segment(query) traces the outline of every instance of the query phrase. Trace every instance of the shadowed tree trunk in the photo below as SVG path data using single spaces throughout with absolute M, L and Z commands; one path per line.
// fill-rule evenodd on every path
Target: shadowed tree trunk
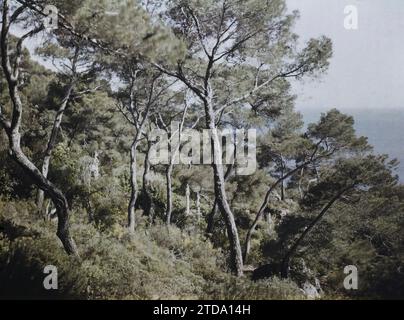
M 31 178 L 34 182 L 52 201 L 56 209 L 56 214 L 58 218 L 58 222 L 57 235 L 61 241 L 66 252 L 70 255 L 78 255 L 77 249 L 75 243 L 70 234 L 70 230 L 69 219 L 70 215 L 68 202 L 63 193 L 43 176 L 40 172 L 24 154 L 20 147 L 20 138 L 19 134 L 13 134 L 11 138 L 10 148 L 12 157 L 23 169 Z
M 132 143 L 130 155 L 130 184 L 131 190 L 130 199 L 128 207 L 128 228 L 130 233 L 134 233 L 135 229 L 136 222 L 135 217 L 135 208 L 138 194 L 137 171 L 137 160 L 138 136 L 136 136 L 134 142 Z
M 215 195 L 214 204 L 211 211 L 208 216 L 207 221 L 207 225 L 206 232 L 205 232 L 207 236 L 211 235 L 213 233 L 215 217 L 217 215 L 218 211 L 218 208 L 217 199 Z M 227 170 L 224 178 L 225 180 L 225 182 L 227 182 L 231 175 L 233 171 L 234 167 L 234 163 L 230 165 Z
M 304 168 L 302 168 L 300 174 L 300 176 L 298 182 L 298 187 L 300 198 L 301 199 L 305 198 L 304 197 L 304 194 L 302 184 L 304 176 Z
M 281 269 L 281 274 L 282 278 L 287 278 L 289 274 L 290 261 L 297 250 L 299 246 L 305 238 L 323 217 L 337 200 L 339 200 L 343 194 L 354 187 L 354 184 L 343 189 L 339 192 L 326 204 L 318 215 L 303 232 L 297 240 L 296 240 L 282 260 Z
M 200 199 L 200 191 L 197 191 L 196 194 L 196 210 L 197 218 L 199 219 L 201 215 Z
M 284 201 L 285 199 L 285 183 L 284 178 L 281 183 L 281 201 Z M 283 177 L 283 171 L 282 173 L 282 179 Z
M 298 171 L 307 166 L 311 161 L 307 161 L 289 172 L 285 175 L 282 175 L 269 189 L 266 194 L 264 201 L 256 215 L 255 219 L 252 224 L 247 233 L 245 242 L 244 247 L 243 257 L 245 262 L 247 261 L 248 257 L 251 247 L 251 239 L 254 232 L 257 227 L 259 222 L 261 218 L 264 214 L 267 207 L 269 203 L 270 197 L 272 193 L 278 186 L 278 185 L 282 184 L 284 180 L 288 178 Z
M 208 216 L 207 221 L 207 225 L 206 232 L 205 232 L 207 236 L 211 235 L 213 233 L 215 218 L 216 214 L 217 216 L 218 210 L 217 198 L 215 195 L 214 203 L 211 211 Z
M 281 179 L 282 179 L 280 187 L 281 187 L 281 201 L 284 201 L 286 196 L 285 193 L 285 180 L 284 176 L 286 168 L 285 161 L 282 155 L 282 154 L 280 155 L 281 161 Z
M 167 199 L 166 218 L 166 223 L 167 225 L 171 224 L 172 212 L 173 204 L 173 200 L 172 193 L 173 195 L 172 188 L 172 179 L 173 165 L 169 164 L 166 169 L 166 189 Z
M 152 223 L 154 219 L 155 213 L 155 206 L 151 188 L 152 188 L 150 178 L 151 163 L 150 162 L 150 152 L 152 145 L 152 141 L 148 141 L 147 146 L 147 150 L 145 156 L 144 165 L 143 184 L 143 188 L 144 202 L 145 200 L 144 207 L 144 214 L 150 218 L 150 223 Z

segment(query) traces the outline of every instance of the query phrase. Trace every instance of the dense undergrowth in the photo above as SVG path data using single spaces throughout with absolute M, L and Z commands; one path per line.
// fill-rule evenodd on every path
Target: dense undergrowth
M 30 203 L 0 201 L 0 284 L 0 298 L 53 299 L 299 299 L 304 298 L 300 290 L 293 282 L 280 280 L 276 278 L 254 282 L 247 276 L 238 279 L 230 275 L 226 269 L 226 257 L 221 250 L 214 249 L 211 243 L 200 236 L 189 231 L 157 224 L 150 227 L 146 220 L 141 222 L 135 235 L 129 235 L 125 229 L 117 224 L 108 231 L 102 231 L 93 224 L 79 223 L 80 215 L 73 217 L 72 229 L 80 254 L 80 261 L 66 255 L 55 235 L 55 222 L 47 222 L 35 217 L 34 208 Z M 58 267 L 58 290 L 43 290 L 44 268 L 47 264 Z

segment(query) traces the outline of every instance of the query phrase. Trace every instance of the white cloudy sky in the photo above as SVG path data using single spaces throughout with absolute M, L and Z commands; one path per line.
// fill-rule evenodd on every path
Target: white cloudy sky
M 302 15 L 296 27 L 296 31 L 301 37 L 302 41 L 312 37 L 316 37 L 323 34 L 328 36 L 333 40 L 334 48 L 334 54 L 328 74 L 322 77 L 320 81 L 314 82 L 308 82 L 296 86 L 296 91 L 299 95 L 297 108 L 301 110 L 314 109 L 327 110 L 334 106 L 345 111 L 356 109 L 404 109 L 404 0 L 287 0 L 289 10 L 298 9 Z M 356 5 L 359 13 L 359 30 L 345 30 L 344 25 L 344 9 L 346 5 Z

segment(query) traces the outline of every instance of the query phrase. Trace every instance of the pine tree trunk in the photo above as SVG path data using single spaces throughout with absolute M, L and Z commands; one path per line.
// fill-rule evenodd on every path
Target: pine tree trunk
M 298 187 L 300 198 L 301 199 L 305 198 L 304 197 L 304 194 L 302 186 L 302 183 L 304 175 L 304 168 L 302 168 L 301 171 L 300 176 L 298 182 Z
M 252 235 L 257 227 L 260 220 L 269 204 L 271 194 L 279 184 L 283 183 L 284 180 L 290 177 L 298 171 L 307 166 L 311 161 L 307 161 L 294 169 L 290 171 L 285 175 L 282 175 L 275 183 L 271 185 L 265 196 L 265 198 L 252 224 L 247 233 L 245 242 L 243 255 L 244 261 L 247 261 L 248 257 L 251 247 L 251 241 Z
M 225 187 L 224 171 L 222 161 L 222 153 L 221 142 L 217 131 L 215 115 L 211 101 L 208 101 L 205 105 L 205 110 L 207 122 L 207 126 L 211 131 L 211 139 L 213 155 L 213 161 L 212 165 L 214 174 L 214 179 L 215 193 L 219 210 L 220 211 L 226 226 L 230 248 L 230 266 L 232 271 L 238 276 L 242 276 L 243 272 L 243 263 L 242 252 L 234 216 L 228 203 Z
M 185 214 L 186 216 L 190 216 L 190 188 L 188 183 L 186 186 L 186 193 L 185 191 L 186 197 L 186 209 Z
M 65 111 L 73 91 L 74 85 L 73 79 L 68 86 L 65 95 L 57 112 L 54 121 L 51 133 L 49 138 L 42 165 L 42 175 L 47 178 L 49 171 L 49 169 L 52 153 L 56 144 L 61 125 Z M 44 201 L 44 193 L 40 188 L 37 193 L 37 207 L 40 214 L 43 214 L 44 209 L 43 205 Z M 77 47 L 72 69 L 75 74 L 75 66 L 77 61 L 78 51 Z
M 215 195 L 215 197 L 214 204 L 211 211 L 208 216 L 207 222 L 206 235 L 208 236 L 212 234 L 213 232 L 214 227 L 215 217 L 217 214 L 218 210 L 217 199 Z
M 130 163 L 130 182 L 131 192 L 129 204 L 128 209 L 128 228 L 130 233 L 134 233 L 135 230 L 136 220 L 135 214 L 137 197 L 138 195 L 137 172 L 137 153 L 138 141 L 137 136 L 131 147 L 130 158 L 131 158 Z
M 200 192 L 198 192 L 200 191 L 196 192 L 196 208 L 198 220 L 200 218 L 201 214 L 200 199 Z
M 208 216 L 207 221 L 207 227 L 205 232 L 207 236 L 211 235 L 213 232 L 214 228 L 215 216 L 217 215 L 218 211 L 217 199 L 215 195 L 214 204 L 211 211 Z M 226 183 L 233 171 L 234 167 L 234 161 L 228 168 L 225 175 L 224 179 Z
M 167 225 L 171 224 L 171 220 L 173 204 L 172 184 L 172 176 L 173 166 L 171 163 L 167 166 L 166 173 L 166 186 L 167 200 L 166 217 L 166 221 Z
M 227 230 L 229 240 L 230 244 L 231 262 L 231 269 L 237 276 L 241 276 L 243 273 L 243 263 L 241 247 L 240 243 L 237 229 L 234 217 L 227 200 L 225 188 L 224 184 L 223 169 L 222 165 L 213 165 L 214 169 L 214 174 L 215 188 L 217 195 L 218 207 L 221 213 L 225 223 Z
M 61 241 L 67 254 L 79 256 L 75 243 L 70 234 L 70 229 L 69 220 L 70 212 L 68 202 L 64 195 L 60 190 L 44 177 L 41 173 L 29 159 L 25 155 L 22 151 L 20 145 L 20 140 L 21 138 L 19 133 L 16 132 L 11 134 L 10 139 L 10 144 L 11 156 L 30 177 L 41 190 L 51 199 L 55 206 L 58 219 L 57 235 Z
M 39 215 L 43 217 L 45 213 L 44 208 L 44 191 L 40 189 L 39 188 L 37 192 L 36 203 Z M 50 160 L 50 156 L 48 157 L 46 156 L 43 161 L 42 168 L 42 175 L 46 178 L 47 178 L 49 169 Z
M 289 270 L 290 262 L 292 258 L 296 252 L 298 248 L 304 239 L 323 217 L 338 199 L 340 199 L 343 194 L 355 186 L 348 186 L 340 191 L 325 205 L 321 211 L 313 221 L 308 226 L 294 243 L 289 250 L 285 256 L 282 261 L 281 268 L 281 274 L 282 278 L 287 278 L 289 275 Z
M 9 9 L 8 1 L 4 1 L 3 6 L 3 16 L 0 42 L 1 56 L 1 64 L 8 85 L 8 89 L 13 109 L 11 121 L 7 121 L 0 112 L 0 117 L 1 123 L 5 130 L 8 138 L 11 156 L 15 161 L 25 172 L 29 176 L 39 189 L 43 190 L 46 195 L 51 199 L 55 206 L 58 219 L 57 235 L 61 241 L 67 254 L 79 256 L 75 243 L 70 234 L 69 215 L 70 215 L 68 202 L 64 194 L 45 177 L 44 177 L 40 171 L 28 158 L 23 152 L 21 148 L 21 139 L 20 128 L 22 119 L 23 105 L 19 93 L 18 85 L 20 69 L 20 63 L 22 59 L 22 42 L 25 38 L 21 38 L 17 45 L 16 52 L 16 56 L 14 66 L 14 70 L 12 70 L 10 58 L 10 51 L 8 45 L 9 17 L 8 13 Z M 41 26 L 27 34 L 27 36 L 35 34 L 41 30 Z
M 152 144 L 151 142 L 148 142 L 148 147 L 146 152 L 144 164 L 143 185 L 143 194 L 145 199 L 144 208 L 144 214 L 150 218 L 150 222 L 153 222 L 155 213 L 154 203 L 153 196 L 151 193 L 151 189 L 150 172 L 151 168 L 150 157 L 150 152 Z
M 285 201 L 285 186 L 284 179 L 281 184 L 281 201 Z
M 258 225 L 258 223 L 260 219 L 264 213 L 266 206 L 264 208 L 262 207 L 261 206 L 260 210 L 256 216 L 256 217 L 253 223 L 249 229 L 247 233 L 245 242 L 244 247 L 243 258 L 246 264 L 251 248 L 251 241 L 253 232 L 254 232 Z

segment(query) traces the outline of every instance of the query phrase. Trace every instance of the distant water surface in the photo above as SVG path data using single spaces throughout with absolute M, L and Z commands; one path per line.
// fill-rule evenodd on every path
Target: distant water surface
M 400 180 L 404 183 L 404 108 L 403 111 L 396 109 L 372 109 L 370 110 L 362 109 L 356 110 L 341 110 L 341 111 L 354 117 L 355 121 L 355 127 L 359 135 L 369 137 L 369 143 L 373 145 L 375 152 L 383 154 L 388 154 L 391 158 L 395 158 L 399 160 L 400 164 L 396 173 L 400 176 Z M 298 109 L 303 115 L 306 124 L 318 121 L 321 115 L 324 111 L 312 109 L 303 109 Z

